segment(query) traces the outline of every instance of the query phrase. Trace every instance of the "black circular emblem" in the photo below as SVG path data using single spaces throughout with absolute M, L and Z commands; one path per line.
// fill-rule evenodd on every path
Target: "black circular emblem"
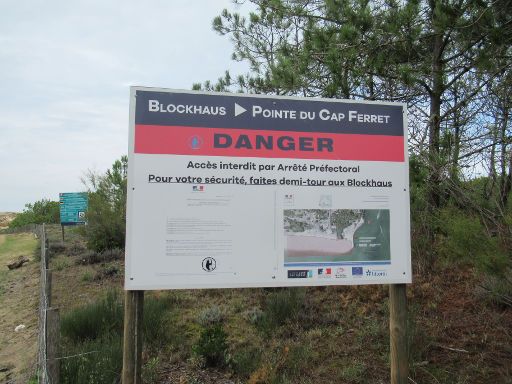
M 211 257 L 206 257 L 208 258 L 203 259 L 202 263 L 202 267 L 204 271 L 210 272 L 216 269 L 216 261 L 215 259 Z

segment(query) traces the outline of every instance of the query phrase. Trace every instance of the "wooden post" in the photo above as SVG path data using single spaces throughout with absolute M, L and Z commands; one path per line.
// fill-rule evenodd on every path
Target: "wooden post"
M 406 290 L 406 284 L 391 284 L 389 288 L 390 329 L 391 371 L 391 384 L 406 384 L 408 381 L 408 362 L 407 339 L 407 313 Z
M 41 268 L 48 269 L 49 264 L 48 259 L 47 249 L 48 241 L 46 235 L 45 224 L 42 225 L 41 240 L 41 262 L 44 266 Z
M 142 354 L 142 327 L 143 315 L 144 291 L 126 291 L 125 295 L 124 324 L 123 351 L 123 361 L 122 384 L 142 384 L 141 376 L 142 362 L 141 364 Z
M 45 286 L 45 291 L 46 307 L 49 308 L 51 307 L 52 299 L 52 271 L 48 269 L 46 269 L 45 274 L 46 279 Z
M 61 224 L 62 240 L 63 245 L 65 241 L 65 230 L 64 225 Z
M 47 334 L 46 338 L 47 362 L 48 382 L 52 384 L 59 384 L 60 372 L 59 352 L 60 338 L 60 317 L 58 308 L 49 308 L 46 312 L 47 322 Z

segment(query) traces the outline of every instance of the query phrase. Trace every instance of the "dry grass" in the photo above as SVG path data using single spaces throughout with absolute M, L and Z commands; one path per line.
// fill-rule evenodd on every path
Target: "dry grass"
M 144 351 L 144 362 L 158 383 L 208 384 L 231 383 L 277 384 L 294 383 L 389 383 L 389 346 L 387 286 L 361 286 L 356 287 L 325 287 L 304 289 L 300 305 L 290 305 L 294 313 L 287 317 L 277 313 L 278 321 L 262 324 L 259 316 L 273 310 L 273 305 L 283 299 L 282 290 L 259 289 L 159 291 L 147 292 L 146 296 L 169 297 L 168 326 L 164 331 L 170 342 L 160 349 Z M 459 266 L 435 267 L 431 274 L 415 276 L 413 285 L 408 288 L 410 320 L 409 324 L 411 379 L 421 384 L 455 383 L 512 383 L 512 333 L 512 310 L 493 306 L 474 293 L 481 279 L 471 267 Z M 50 267 L 63 266 L 54 271 L 53 301 L 64 312 L 102 297 L 109 288 L 122 288 L 123 262 L 114 261 L 121 273 L 110 277 L 102 272 L 112 264 L 81 265 L 75 262 L 81 255 L 68 256 L 69 244 L 80 242 L 79 236 L 68 230 L 66 247 L 50 261 Z M 203 328 L 202 319 L 207 308 L 218 308 L 221 313 L 223 327 L 227 335 L 228 352 L 227 365 L 221 368 L 205 368 L 202 361 L 192 353 L 192 347 L 198 340 Z M 60 241 L 60 233 L 57 228 L 50 230 L 50 241 Z
M 33 254 L 37 246 L 37 241 L 32 234 L 17 234 L 13 235 L 0 235 L 0 367 L 10 368 L 7 372 L 0 373 L 0 382 L 6 381 L 10 378 L 17 382 L 26 382 L 33 372 L 37 346 L 38 321 L 37 313 L 39 294 L 39 278 L 40 272 L 38 263 L 33 261 Z M 32 260 L 19 269 L 9 271 L 6 266 L 8 262 L 22 255 L 27 256 Z M 27 327 L 18 333 L 14 332 L 14 328 L 22 323 Z

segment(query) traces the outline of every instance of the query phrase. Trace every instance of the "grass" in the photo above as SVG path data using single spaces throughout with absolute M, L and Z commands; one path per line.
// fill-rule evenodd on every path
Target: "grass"
M 34 253 L 34 250 L 37 248 L 38 240 L 34 238 L 33 234 L 20 233 L 20 234 L 0 235 L 0 295 L 4 294 L 6 290 L 5 287 L 9 279 L 9 272 L 5 266 L 7 264 L 20 256 L 27 256 L 31 257 Z
M 122 362 L 121 344 L 123 328 L 123 299 L 119 291 L 112 289 L 98 300 L 74 309 L 65 314 L 61 320 L 61 332 L 64 342 L 64 355 L 71 356 L 78 355 L 80 356 L 63 360 L 61 372 L 61 383 L 100 383 L 115 382 L 119 376 Z M 167 319 L 172 308 L 173 300 L 172 296 L 166 295 L 156 297 L 148 295 L 144 304 L 143 335 L 145 347 L 152 351 L 157 351 L 165 345 L 169 340 L 167 336 Z M 147 378 L 154 380 L 157 371 L 158 359 L 154 358 L 145 365 L 144 371 Z
M 16 258 L 20 256 L 32 256 L 37 246 L 38 241 L 33 234 L 29 233 L 22 233 L 20 234 L 4 235 L 0 235 L 0 237 L 4 239 L 0 241 L 0 262 L 4 262 Z
M 0 381 L 27 382 L 33 373 L 32 369 L 36 351 L 37 329 L 37 312 L 39 293 L 39 265 L 33 257 L 39 243 L 32 233 L 21 233 L 17 234 L 0 234 L 0 366 L 12 367 L 9 371 L 0 373 Z M 20 268 L 8 271 L 6 265 L 20 256 L 26 256 L 31 260 Z M 14 334 L 14 327 L 22 323 L 27 327 L 20 333 Z M 7 380 L 7 373 L 12 377 Z
M 269 384 L 335 382 L 376 384 L 389 381 L 389 313 L 387 303 L 388 291 L 386 286 L 360 286 L 287 289 L 189 290 L 166 292 L 146 292 L 144 315 L 144 347 L 143 376 L 149 382 L 173 382 L 211 384 L 230 380 L 236 383 Z M 434 274 L 416 277 L 414 285 L 408 289 L 410 307 L 409 331 L 411 378 L 417 383 L 432 384 L 439 382 L 507 382 L 511 376 L 507 349 L 512 343 L 508 330 L 512 325 L 512 313 L 504 307 L 498 310 L 473 292 L 479 280 L 469 266 L 438 266 Z M 104 259 L 95 264 L 81 266 L 77 261 L 85 249 L 75 245 L 76 252 L 67 256 L 74 263 L 60 272 L 56 283 L 63 286 L 56 295 L 65 303 L 66 312 L 72 312 L 78 303 L 75 292 L 80 292 L 81 300 L 90 308 L 106 299 L 103 292 L 111 288 L 119 289 L 122 277 L 96 279 L 97 274 L 110 276 L 110 265 L 119 266 L 120 275 L 123 270 L 122 259 L 107 263 Z M 63 338 L 69 352 L 85 353 L 100 347 L 109 352 L 97 357 L 110 362 L 111 371 L 118 369 L 115 345 L 121 334 L 120 326 L 109 327 L 122 320 L 122 314 L 99 315 L 97 310 L 89 309 L 95 319 L 92 326 L 78 322 L 76 333 L 89 328 L 88 334 L 100 329 L 93 337 Z M 82 373 L 95 362 L 91 356 L 73 369 Z M 466 349 L 471 353 L 457 353 L 437 347 L 438 345 Z M 90 382 L 109 379 L 96 372 Z M 222 331 L 204 331 L 216 324 L 222 324 Z M 208 355 L 214 361 L 211 367 L 204 367 Z M 117 303 L 122 309 L 122 296 L 118 290 Z M 102 304 L 102 311 L 109 312 L 108 305 Z M 80 241 L 75 237 L 72 244 Z

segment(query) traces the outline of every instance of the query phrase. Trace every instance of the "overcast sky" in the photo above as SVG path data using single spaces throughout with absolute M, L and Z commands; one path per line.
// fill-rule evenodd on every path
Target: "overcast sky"
M 130 0 L 116 1 L 94 0 L 0 0 L 0 113 L 1 117 L 0 156 L 0 211 L 22 211 L 25 204 L 45 198 L 58 200 L 58 192 L 72 192 L 84 190 L 80 179 L 88 169 L 103 173 L 120 156 L 127 153 L 129 85 L 136 85 L 183 89 L 191 89 L 192 83 L 218 79 L 227 68 L 235 75 L 244 72 L 245 66 L 231 61 L 232 45 L 227 37 L 220 36 L 211 29 L 212 19 L 225 8 L 234 9 L 234 5 L 228 0 Z

